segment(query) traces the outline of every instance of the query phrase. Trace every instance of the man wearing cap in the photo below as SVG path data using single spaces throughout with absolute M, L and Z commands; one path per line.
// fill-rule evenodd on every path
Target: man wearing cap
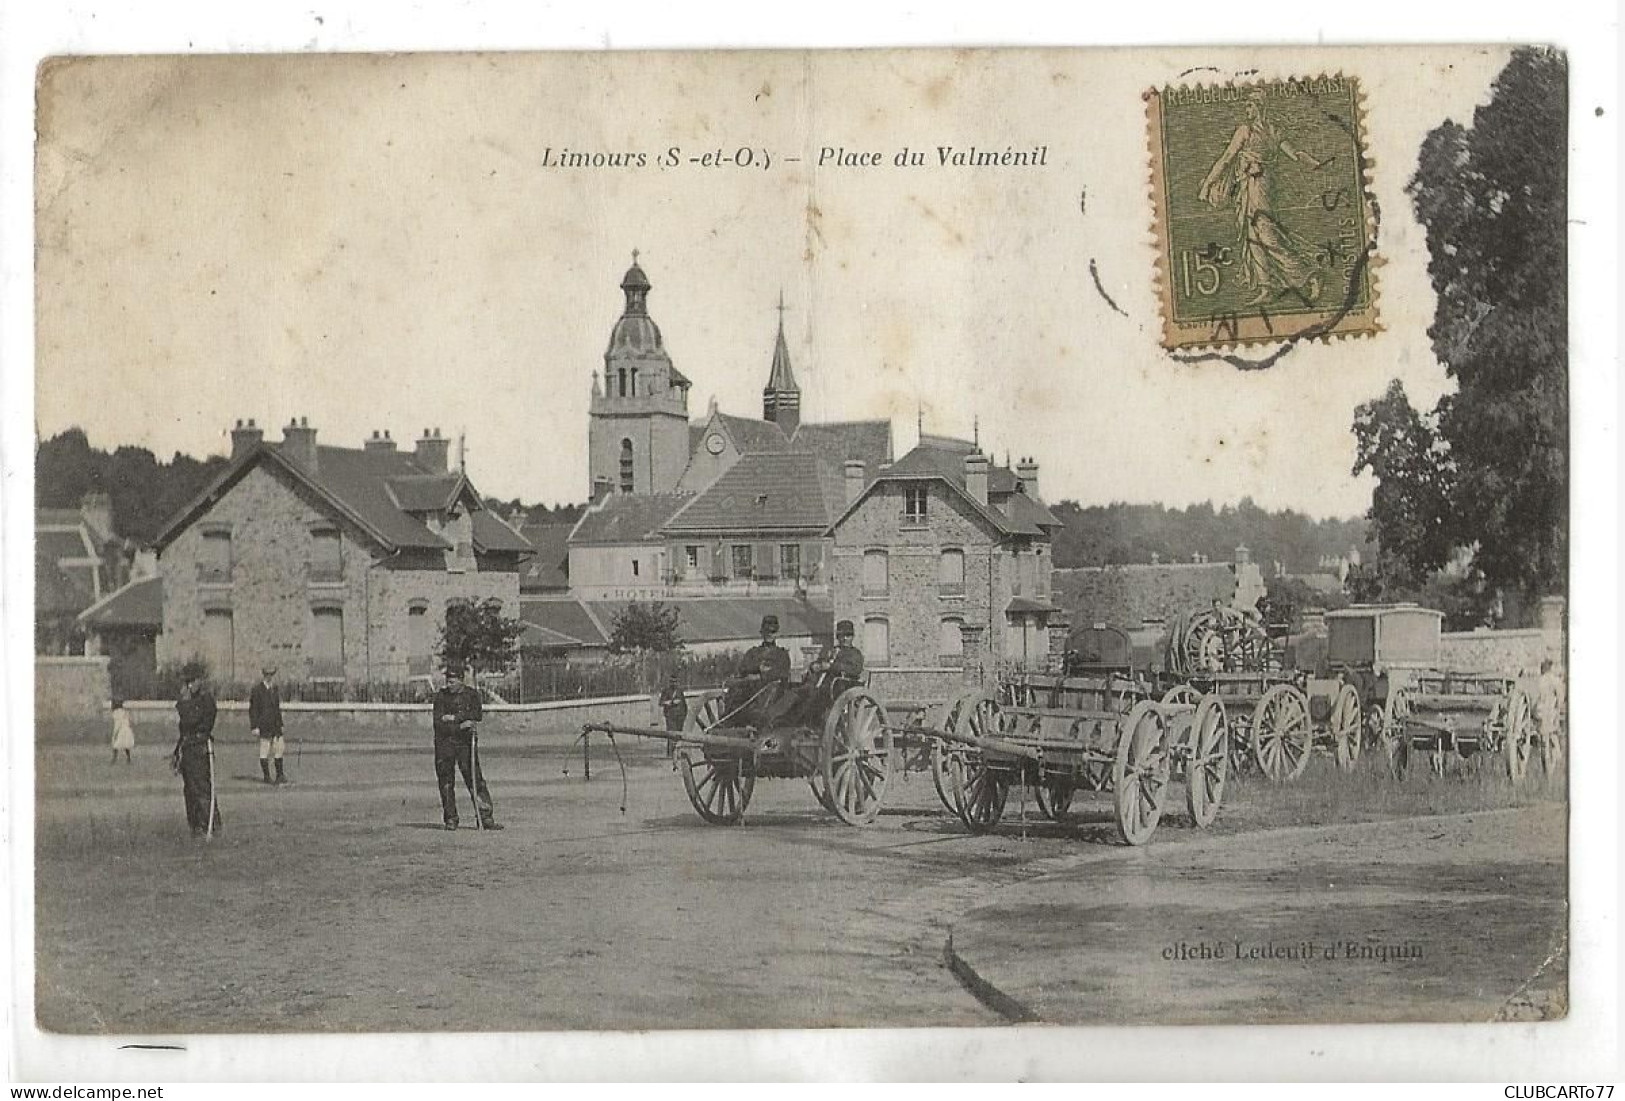
M 171 768 L 181 776 L 187 820 L 194 838 L 210 832 L 211 818 L 214 831 L 219 831 L 222 821 L 215 792 L 212 753 L 212 733 L 217 713 L 215 700 L 204 683 L 204 668 L 192 661 L 182 668 L 183 688 L 176 705 L 179 733 L 171 758 Z
M 824 712 L 841 693 L 860 684 L 864 668 L 863 654 L 854 644 L 855 628 L 851 620 L 841 620 L 836 624 L 834 648 L 825 647 L 808 668 L 814 691 L 813 696 L 820 713 Z
M 250 693 L 248 714 L 251 732 L 258 740 L 259 762 L 264 783 L 281 785 L 287 782 L 283 765 L 284 746 L 283 725 L 279 694 L 274 682 L 277 671 L 275 665 L 267 664 L 262 667 L 262 680 L 254 685 Z M 275 762 L 275 777 L 273 782 L 271 771 L 271 760 Z
M 465 667 L 459 663 L 449 663 L 445 669 L 446 681 L 432 698 L 435 768 L 442 806 L 444 829 L 455 830 L 459 824 L 456 793 L 456 774 L 460 769 L 465 785 L 472 787 L 475 808 L 484 829 L 497 830 L 502 828 L 494 819 L 494 805 L 474 751 L 477 724 L 482 720 L 483 712 L 478 690 L 464 683 Z
M 779 621 L 775 615 L 766 615 L 761 622 L 761 643 L 747 651 L 741 659 L 736 676 L 729 682 L 726 709 L 729 714 L 740 713 L 740 717 L 764 726 L 775 713 L 775 705 L 785 693 L 791 670 L 789 653 L 777 645 L 776 640 L 779 630 Z

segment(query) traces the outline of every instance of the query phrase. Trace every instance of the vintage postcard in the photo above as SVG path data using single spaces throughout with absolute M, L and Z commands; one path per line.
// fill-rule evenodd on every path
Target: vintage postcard
M 1326 47 L 55 57 L 37 72 L 33 1024 L 50 1036 L 372 1033 L 1559 1021 L 1569 1013 L 1568 712 L 1568 56 L 1542 46 Z

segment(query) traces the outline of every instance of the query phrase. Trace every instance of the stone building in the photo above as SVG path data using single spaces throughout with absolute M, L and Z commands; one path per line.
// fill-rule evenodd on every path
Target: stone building
M 1038 497 L 1038 464 L 1024 459 L 1013 470 L 995 465 L 972 442 L 925 435 L 918 447 L 870 479 L 854 464 L 848 484 L 849 502 L 831 525 L 830 571 L 834 618 L 853 620 L 870 667 L 919 672 L 964 668 L 966 680 L 1007 667 L 1042 668 L 1049 657 L 1048 620 L 1053 611 L 1051 584 L 1051 536 L 1060 524 Z
M 411 452 L 400 451 L 388 433 L 374 433 L 362 448 L 317 446 L 317 430 L 301 419 L 288 425 L 279 444 L 266 443 L 252 420 L 232 431 L 233 459 L 220 477 L 168 522 L 156 540 L 164 596 L 160 663 L 203 657 L 216 681 L 250 681 L 266 661 L 277 665 L 285 678 L 357 682 L 402 681 L 429 674 L 448 603 L 496 597 L 512 615 L 519 609 L 519 571 L 532 546 L 482 504 L 481 497 L 461 471 L 448 469 L 449 440 L 427 430 Z

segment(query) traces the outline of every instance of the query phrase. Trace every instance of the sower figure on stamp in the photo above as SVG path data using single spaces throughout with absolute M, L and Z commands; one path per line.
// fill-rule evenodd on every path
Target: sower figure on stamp
M 477 689 L 462 682 L 466 671 L 462 664 L 452 663 L 445 668 L 446 682 L 435 694 L 432 701 L 434 733 L 434 763 L 442 806 L 444 829 L 455 830 L 459 824 L 456 789 L 456 774 L 460 770 L 465 785 L 469 787 L 483 829 L 496 830 L 504 828 L 494 820 L 494 805 L 479 765 L 476 749 L 477 727 L 483 716 L 483 710 Z
M 287 782 L 284 770 L 284 733 L 279 694 L 274 682 L 277 668 L 267 663 L 262 669 L 262 680 L 256 683 L 251 690 L 249 702 L 249 721 L 252 733 L 258 740 L 259 762 L 264 783 L 281 785 Z M 274 759 L 275 777 L 273 781 L 270 765 Z
M 204 670 L 198 663 L 187 663 L 182 672 L 184 685 L 177 706 L 179 733 L 171 759 L 172 769 L 181 775 L 187 820 L 194 837 L 217 832 L 222 824 L 215 788 L 212 733 L 217 715 L 216 701 L 203 682 Z

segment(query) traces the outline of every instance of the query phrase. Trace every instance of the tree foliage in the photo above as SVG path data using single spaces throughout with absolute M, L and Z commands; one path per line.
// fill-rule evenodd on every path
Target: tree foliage
M 1437 567 L 1439 541 L 1472 550 L 1472 575 L 1484 588 L 1530 595 L 1564 589 L 1568 517 L 1566 170 L 1567 69 L 1564 55 L 1544 48 L 1516 50 L 1468 128 L 1449 121 L 1428 134 L 1408 190 L 1426 234 L 1437 307 L 1430 333 L 1435 353 L 1456 385 L 1427 419 L 1418 417 L 1394 393 L 1360 410 L 1367 424 L 1356 472 L 1371 468 L 1381 484 L 1371 515 L 1385 554 L 1417 576 Z M 1448 491 L 1438 494 L 1441 467 L 1417 456 L 1441 455 Z M 1424 450 L 1419 440 L 1429 432 L 1437 440 Z
M 674 606 L 657 601 L 645 603 L 633 601 L 613 618 L 608 648 L 614 654 L 670 653 L 681 649 L 684 645 L 679 633 L 681 622 L 679 610 Z
M 1056 533 L 1053 552 L 1056 567 L 1067 568 L 1149 562 L 1154 554 L 1164 562 L 1187 561 L 1199 553 L 1216 562 L 1232 560 L 1237 545 L 1247 545 L 1254 560 L 1266 565 L 1279 561 L 1291 572 L 1314 570 L 1322 558 L 1347 555 L 1352 548 L 1367 556 L 1370 552 L 1365 519 L 1316 519 L 1295 510 L 1270 511 L 1260 507 L 1250 498 L 1216 508 L 1210 501 L 1180 509 L 1157 504 L 1114 503 L 1101 506 L 1083 506 L 1065 499 L 1051 509 L 1066 526 Z
M 478 601 L 458 600 L 448 605 L 440 637 L 439 655 L 446 664 L 461 663 L 481 672 L 504 673 L 512 667 L 518 656 L 518 639 L 524 628 L 519 619 L 502 616 L 502 602 L 494 597 Z
M 218 456 L 199 461 L 178 451 L 168 463 L 159 462 L 149 449 L 122 445 L 110 453 L 90 446 L 83 430 L 73 427 L 39 444 L 36 457 L 36 505 L 49 508 L 76 508 L 87 493 L 98 490 L 108 493 L 112 501 L 114 524 L 118 534 L 144 544 L 152 541 L 164 524 L 225 468 L 226 460 Z
M 1401 381 L 1392 381 L 1382 398 L 1362 404 L 1356 409 L 1353 428 L 1356 439 L 1356 473 L 1369 469 L 1377 479 L 1369 516 L 1378 548 L 1375 576 L 1388 585 L 1413 587 L 1449 561 L 1457 538 L 1449 519 L 1456 490 L 1455 467 L 1435 427 L 1435 417 L 1424 417 L 1412 406 Z

